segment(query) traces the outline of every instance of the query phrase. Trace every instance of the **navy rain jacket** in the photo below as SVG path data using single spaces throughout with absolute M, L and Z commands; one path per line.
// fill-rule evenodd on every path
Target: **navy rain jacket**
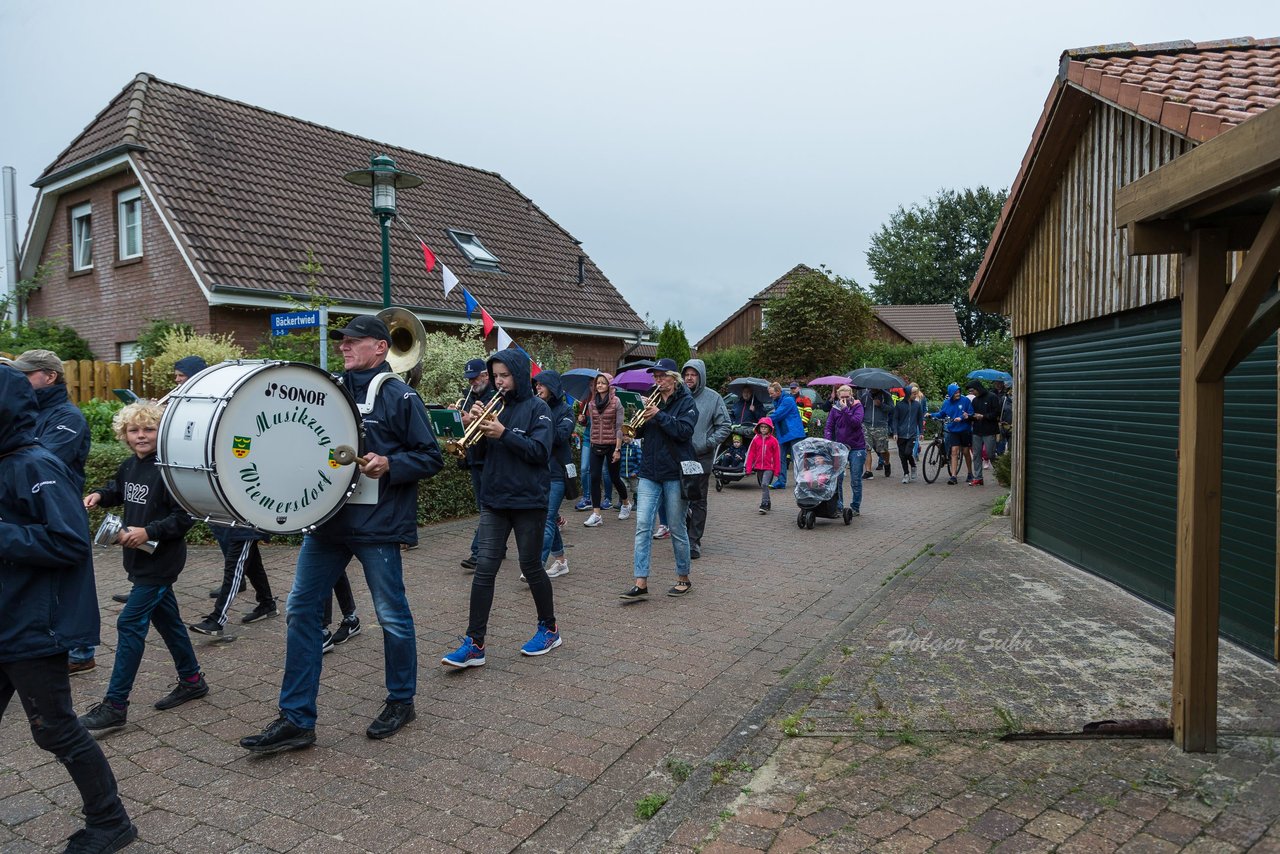
M 90 451 L 91 439 L 86 419 L 80 409 L 69 400 L 68 391 L 66 384 L 55 384 L 34 391 L 39 410 L 36 415 L 35 431 L 41 445 L 47 448 L 79 475 L 81 479 L 78 489 L 82 489 L 86 461 Z
M 346 504 L 311 535 L 322 541 L 339 541 L 347 543 L 401 543 L 412 545 L 417 544 L 417 485 L 419 480 L 434 475 L 443 468 L 444 461 L 428 422 L 425 406 L 415 391 L 396 377 L 384 383 L 375 401 L 372 412 L 364 416 L 365 451 L 389 457 L 389 472 L 378 481 L 378 500 L 376 504 Z M 370 382 L 375 375 L 391 371 L 385 360 L 378 367 L 348 372 L 340 377 L 340 382 L 357 402 L 362 402 Z
M 544 369 L 535 377 L 535 382 L 547 387 L 553 399 L 547 403 L 550 410 L 554 436 L 548 467 L 551 480 L 565 480 L 566 464 L 571 462 L 571 438 L 576 426 L 576 421 L 571 408 L 566 402 L 561 376 L 557 371 Z
M 87 516 L 81 500 L 80 476 L 50 452 L 36 443 L 36 399 L 27 377 L 11 367 L 0 365 L 0 615 L 0 662 L 4 663 L 50 656 L 77 647 L 99 644 L 99 617 Z
M 640 478 L 659 482 L 679 479 L 682 475 L 681 462 L 695 460 L 696 456 L 692 440 L 698 417 L 698 409 L 690 392 L 681 379 L 677 380 L 675 391 L 666 401 L 659 400 L 659 412 L 638 429 L 636 436 L 642 441 L 642 455 L 639 474 Z
M 504 404 L 499 420 L 506 429 L 498 440 L 480 439 L 476 447 L 476 455 L 485 459 L 481 489 L 483 506 L 494 509 L 546 509 L 549 491 L 548 469 L 554 437 L 551 409 L 533 393 L 529 359 L 522 351 L 509 348 L 496 353 L 487 360 L 491 383 L 496 388 L 493 372 L 494 362 L 504 363 L 514 380 L 514 389 L 504 394 Z

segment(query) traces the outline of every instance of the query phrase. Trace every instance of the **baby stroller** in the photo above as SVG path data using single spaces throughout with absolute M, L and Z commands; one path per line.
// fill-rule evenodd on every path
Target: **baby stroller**
M 716 492 L 722 491 L 724 484 L 737 482 L 747 475 L 745 468 L 748 447 L 752 433 L 750 425 L 734 425 L 729 436 L 717 446 L 713 459 L 712 470 Z M 732 440 L 735 435 L 742 438 L 741 444 L 735 447 Z
M 845 508 L 842 513 L 837 506 L 836 487 L 839 475 L 848 463 L 848 448 L 841 443 L 815 438 L 806 438 L 796 443 L 793 450 L 797 481 L 795 494 L 798 507 L 797 524 L 800 528 L 813 529 L 817 517 L 833 519 L 842 518 L 845 525 L 850 525 L 853 517 L 852 508 Z

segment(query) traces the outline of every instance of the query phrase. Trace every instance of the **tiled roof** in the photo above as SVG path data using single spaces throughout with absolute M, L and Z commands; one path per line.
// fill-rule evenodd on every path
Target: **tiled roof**
M 752 300 L 758 300 L 776 298 L 784 295 L 796 278 L 815 271 L 805 264 L 798 264 L 754 296 Z
M 1172 131 L 1200 143 L 1280 103 L 1280 39 L 1242 38 L 1198 43 L 1183 41 L 1146 45 L 1125 44 L 1069 50 L 1062 55 L 1066 79 L 1101 98 L 1132 111 Z
M 877 316 L 891 328 L 912 344 L 936 342 L 943 343 L 964 342 L 959 328 L 954 307 L 950 304 L 928 304 L 924 305 L 874 305 L 873 309 Z
M 645 324 L 589 257 L 584 257 L 585 283 L 578 284 L 579 247 L 573 237 L 497 173 L 469 167 L 183 87 L 141 73 L 45 171 L 45 178 L 125 142 L 145 147 L 134 156 L 205 281 L 215 287 L 293 294 L 303 293 L 306 275 L 298 270 L 310 248 L 325 270 L 319 277 L 320 292 L 340 300 L 381 304 L 381 271 L 378 228 L 369 211 L 369 192 L 341 180 L 346 171 L 367 168 L 371 154 L 389 154 L 400 168 L 425 178 L 423 186 L 397 194 L 401 217 L 391 234 L 393 303 L 423 310 L 463 312 L 461 288 L 444 297 L 440 266 L 428 275 L 415 234 L 421 237 L 498 322 L 521 320 L 635 331 Z M 450 229 L 474 232 L 501 263 L 501 272 L 476 270 L 445 233 Z

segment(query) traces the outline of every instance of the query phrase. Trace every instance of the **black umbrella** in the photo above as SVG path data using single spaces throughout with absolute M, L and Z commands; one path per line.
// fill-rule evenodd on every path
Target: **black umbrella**
M 770 384 L 767 380 L 751 377 L 741 377 L 732 381 L 727 384 L 727 390 L 734 393 L 740 393 L 742 387 L 747 386 L 765 391 L 769 388 Z
M 906 387 L 904 381 L 899 377 L 883 369 L 867 367 L 855 370 L 848 376 L 852 385 L 860 388 L 879 389 L 883 390 Z
M 569 396 L 576 400 L 584 400 L 590 395 L 595 379 L 599 374 L 598 370 L 587 368 L 578 368 L 566 371 L 561 375 L 562 387 Z

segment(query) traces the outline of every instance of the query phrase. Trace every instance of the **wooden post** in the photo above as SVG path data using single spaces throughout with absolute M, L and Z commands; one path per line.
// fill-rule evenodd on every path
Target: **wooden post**
M 1221 230 L 1197 230 L 1192 237 L 1191 253 L 1184 257 L 1183 271 L 1177 521 L 1174 663 L 1172 714 L 1175 744 L 1187 752 L 1216 752 L 1216 722 L 1223 419 L 1224 384 L 1222 377 L 1199 382 L 1198 350 L 1226 293 L 1227 235 Z

